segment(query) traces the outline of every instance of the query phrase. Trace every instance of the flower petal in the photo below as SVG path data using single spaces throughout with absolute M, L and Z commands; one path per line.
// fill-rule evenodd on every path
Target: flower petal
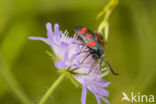
M 68 54 L 69 52 L 67 48 L 64 54 L 64 59 L 65 61 L 68 60 L 69 56 Z
M 52 46 L 52 43 L 48 40 L 46 38 L 36 37 L 29 37 L 29 39 L 34 40 L 40 40 L 48 44 L 48 45 Z
M 82 86 L 82 91 L 81 100 L 81 104 L 86 104 L 86 100 L 87 92 L 87 88 L 84 83 Z
M 103 97 L 100 98 L 107 104 L 110 104 L 108 100 Z
M 58 69 L 66 69 L 67 67 L 67 65 L 63 62 L 65 61 L 55 61 L 55 67 Z
M 53 38 L 52 34 L 53 35 L 51 23 L 48 22 L 46 25 L 47 33 L 48 38 L 50 41 L 54 41 L 53 40 L 52 36 Z
M 55 24 L 54 27 L 54 33 L 57 34 L 56 37 L 55 41 L 59 42 L 57 43 L 61 42 L 60 39 L 61 35 L 60 37 L 59 25 L 57 24 Z
M 107 96 L 108 98 L 109 94 L 109 91 L 104 89 L 105 88 L 102 87 L 98 88 L 98 94 L 101 96 Z
M 64 42 L 61 42 L 60 46 L 62 47 L 60 47 L 62 50 L 68 48 L 69 44 Z
M 100 98 L 97 96 L 96 95 L 96 99 L 98 103 L 99 104 L 101 104 Z

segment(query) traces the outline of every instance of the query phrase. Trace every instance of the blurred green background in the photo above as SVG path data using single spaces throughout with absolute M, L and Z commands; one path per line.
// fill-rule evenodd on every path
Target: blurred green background
M 36 41 L 28 40 L 28 36 L 39 36 L 46 37 L 46 32 L 45 25 L 47 22 L 58 23 L 63 31 L 67 29 L 72 37 L 74 33 L 73 26 L 85 26 L 95 31 L 101 21 L 95 19 L 97 15 L 104 7 L 109 0 L 37 0 L 1 0 L 0 3 L 0 104 L 21 104 L 19 91 L 15 92 L 13 91 L 14 87 L 9 86 L 13 84 L 17 87 L 16 82 L 22 87 L 17 89 L 25 92 L 30 99 L 37 103 L 50 86 L 59 76 L 55 67 L 49 56 L 45 52 L 52 49 L 41 41 Z M 114 70 L 121 74 L 118 76 L 114 76 L 110 73 L 105 79 L 111 83 L 107 89 L 110 91 L 110 95 L 107 99 L 113 104 L 121 104 L 121 100 L 123 91 L 130 96 L 132 90 L 136 95 L 139 91 L 142 94 L 151 95 L 149 94 L 156 95 L 156 31 L 156 0 L 120 0 L 118 6 L 114 10 L 109 20 L 110 24 L 110 31 L 108 44 L 105 46 L 106 56 L 108 60 L 111 64 Z M 59 86 L 48 100 L 46 104 L 80 104 L 81 88 L 77 88 L 68 80 L 64 80 L 64 82 Z M 96 100 L 92 94 L 88 92 L 87 100 L 87 104 L 96 104 Z M 128 102 L 123 102 L 122 104 L 128 104 Z M 143 104 L 149 104 L 147 103 L 140 103 Z

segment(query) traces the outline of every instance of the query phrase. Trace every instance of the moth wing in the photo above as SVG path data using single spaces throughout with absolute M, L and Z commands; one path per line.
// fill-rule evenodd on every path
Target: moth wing
M 75 27 L 75 31 L 77 35 L 79 35 L 82 39 L 85 35 L 85 31 L 86 33 L 87 29 L 88 28 L 84 27 L 78 26 L 80 27 Z M 82 33 L 82 31 L 83 31 L 83 32 Z

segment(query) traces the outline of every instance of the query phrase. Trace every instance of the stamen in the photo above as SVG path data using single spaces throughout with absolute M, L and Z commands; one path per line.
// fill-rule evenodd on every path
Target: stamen
M 109 70 L 103 73 L 101 73 L 100 78 L 101 78 L 109 74 L 110 71 Z
M 101 71 L 104 71 L 109 69 L 109 67 L 104 67 L 106 68 L 101 69 Z

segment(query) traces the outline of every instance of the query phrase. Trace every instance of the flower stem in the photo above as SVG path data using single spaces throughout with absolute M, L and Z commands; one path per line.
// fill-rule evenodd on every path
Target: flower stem
M 53 85 L 52 83 L 52 85 L 45 94 L 40 101 L 39 104 L 44 104 L 48 98 L 51 94 L 63 80 L 65 78 L 66 74 L 63 73 L 54 83 Z
M 101 12 L 97 15 L 97 19 L 103 16 L 104 16 L 104 18 L 100 24 L 99 23 L 98 32 L 99 32 L 103 34 L 105 33 L 105 40 L 107 43 L 108 39 L 108 27 L 109 27 L 108 23 L 109 25 L 108 21 L 111 14 L 113 10 L 117 5 L 119 1 L 120 0 L 109 0 L 108 4 L 107 4 Z

